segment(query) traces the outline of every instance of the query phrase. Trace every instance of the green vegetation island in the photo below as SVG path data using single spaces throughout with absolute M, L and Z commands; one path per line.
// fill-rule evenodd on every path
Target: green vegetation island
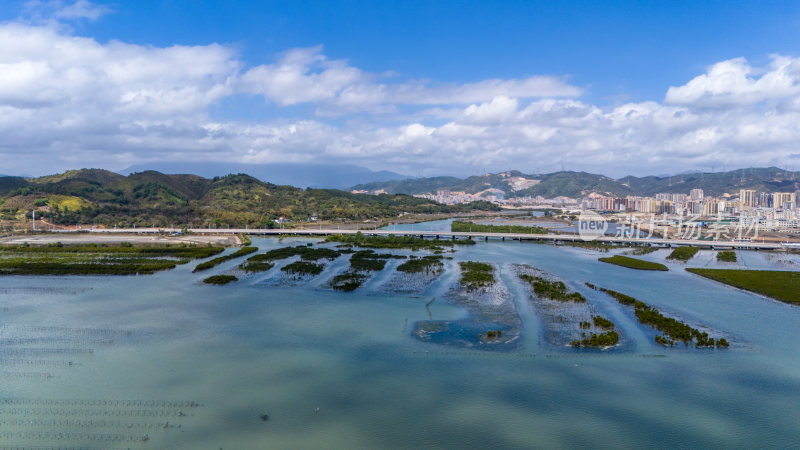
M 344 272 L 334 277 L 331 281 L 330 285 L 335 290 L 347 292 L 352 291 L 358 288 L 371 277 L 369 273 L 383 270 L 386 264 L 387 260 L 393 258 L 402 259 L 407 257 L 403 255 L 389 254 L 377 254 L 371 249 L 356 251 L 351 255 L 350 262 L 350 267 Z
M 735 251 L 719 251 L 716 256 L 717 261 L 722 262 L 737 262 L 737 256 Z
M 215 275 L 204 279 L 203 282 L 207 284 L 222 285 L 237 281 L 238 281 L 238 278 L 232 275 Z
M 228 255 L 223 256 L 215 258 L 211 260 L 198 264 L 192 272 L 197 272 L 210 269 L 224 262 L 238 258 L 256 252 L 259 248 L 251 246 L 246 246 Z
M 608 252 L 609 250 L 628 246 L 625 244 L 618 244 L 605 242 L 595 241 L 597 240 L 589 241 L 581 241 L 577 240 L 575 241 L 564 241 L 562 245 L 569 247 L 581 248 L 591 250 L 602 252 Z
M 64 245 L 58 243 L 42 246 L 16 245 L 0 246 L 0 275 L 127 275 L 150 274 L 164 270 L 168 270 L 194 259 L 201 259 L 215 255 L 223 251 L 223 247 L 181 245 L 143 246 L 135 246 L 129 243 L 122 243 L 118 245 L 89 244 L 85 245 Z
M 695 256 L 699 249 L 698 247 L 693 247 L 687 246 L 685 247 L 679 247 L 675 248 L 667 258 L 671 260 L 676 260 L 684 262 L 688 262 L 691 258 Z
M 296 261 L 285 266 L 281 268 L 281 271 L 294 275 L 317 275 L 321 273 L 324 267 L 323 265 L 319 264 L 312 263 L 304 261 Z
M 649 254 L 654 252 L 660 249 L 660 247 L 652 246 L 638 246 L 626 252 L 626 254 L 636 256 L 640 256 Z
M 460 262 L 461 276 L 460 285 L 466 288 L 467 292 L 471 292 L 486 287 L 490 286 L 495 283 L 494 272 L 493 266 L 487 263 L 471 261 L 464 262 Z
M 619 341 L 619 334 L 615 331 L 610 331 L 599 334 L 593 333 L 587 338 L 572 341 L 570 345 L 577 348 L 583 347 L 590 348 L 597 348 L 610 347 L 616 345 Z
M 619 334 L 614 330 L 615 326 L 613 322 L 601 316 L 592 316 L 592 322 L 585 321 L 580 323 L 581 329 L 590 329 L 592 325 L 605 331 L 599 334 L 593 333 L 588 337 L 578 340 L 571 341 L 570 345 L 577 348 L 583 347 L 588 348 L 602 348 L 616 345 L 619 341 Z
M 766 296 L 789 304 L 800 305 L 800 272 L 792 271 L 748 270 L 722 269 L 686 268 L 687 271 L 731 286 Z
M 666 266 L 662 264 L 638 259 L 620 255 L 615 255 L 611 257 L 603 257 L 599 258 L 599 261 L 624 267 L 639 270 L 662 271 L 666 271 L 670 270 Z
M 313 248 L 308 245 L 291 246 L 270 250 L 262 254 L 255 255 L 247 259 L 252 262 L 269 261 L 275 261 L 289 258 L 295 256 L 299 256 L 302 261 L 316 261 L 320 259 L 334 259 L 341 255 L 341 252 L 327 248 Z
M 548 232 L 547 228 L 533 226 L 503 225 L 494 225 L 480 224 L 472 222 L 454 220 L 451 224 L 451 232 L 477 232 L 496 233 L 519 234 L 547 234 Z
M 538 297 L 564 302 L 571 302 L 582 303 L 586 301 L 585 297 L 577 292 L 569 292 L 564 282 L 560 281 L 554 281 L 528 274 L 520 274 L 519 277 L 530 284 L 533 288 L 534 292 Z
M 429 273 L 436 274 L 441 273 L 444 267 L 444 263 L 442 261 L 443 257 L 440 255 L 433 255 L 425 256 L 421 258 L 417 258 L 412 256 L 410 259 L 397 267 L 397 271 L 408 273 Z
M 694 343 L 696 348 L 709 347 L 725 348 L 730 345 L 724 337 L 717 340 L 710 338 L 706 332 L 702 332 L 676 319 L 664 316 L 656 309 L 637 299 L 622 293 L 597 286 L 590 283 L 585 283 L 588 287 L 605 293 L 614 298 L 621 304 L 633 307 L 636 318 L 641 323 L 662 332 L 664 336 L 655 336 L 655 341 L 662 345 L 674 346 L 676 341 L 682 341 L 687 347 L 690 343 Z

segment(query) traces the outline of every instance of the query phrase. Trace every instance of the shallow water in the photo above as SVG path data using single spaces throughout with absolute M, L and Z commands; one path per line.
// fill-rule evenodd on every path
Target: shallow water
M 669 265 L 670 272 L 641 272 L 598 262 L 599 252 L 529 243 L 489 241 L 457 248 L 444 273 L 417 295 L 390 294 L 381 287 L 392 278 L 395 262 L 354 293 L 338 293 L 326 288 L 325 281 L 347 267 L 346 256 L 329 263 L 321 275 L 297 286 L 277 287 L 267 281 L 284 265 L 225 286 L 204 286 L 202 278 L 232 270 L 241 260 L 228 262 L 203 274 L 191 274 L 195 262 L 157 275 L 133 277 L 0 277 L 0 377 L 0 441 L 3 445 L 114 448 L 433 448 L 538 447 L 795 447 L 799 445 L 800 401 L 800 308 L 730 288 L 683 271 L 684 267 L 731 267 L 797 270 L 798 257 L 738 251 L 739 263 L 717 263 L 712 251 L 702 251 L 687 264 L 667 261 L 667 249 L 640 257 Z M 522 321 L 521 337 L 512 351 L 486 351 L 423 342 L 412 336 L 413 324 L 425 320 L 458 320 L 467 318 L 466 310 L 443 300 L 457 279 L 457 260 L 489 261 L 501 269 L 499 278 L 512 297 Z M 549 345 L 526 291 L 510 271 L 513 264 L 530 264 L 563 279 L 620 328 L 626 344 L 608 351 L 580 350 Z M 586 281 L 631 295 L 689 323 L 719 332 L 733 343 L 728 350 L 664 348 L 653 343 L 654 331 L 637 323 L 630 309 L 583 285 Z M 252 239 L 262 250 L 318 240 Z

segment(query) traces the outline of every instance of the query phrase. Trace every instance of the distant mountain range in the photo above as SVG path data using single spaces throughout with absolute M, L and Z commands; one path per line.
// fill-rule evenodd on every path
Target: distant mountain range
M 306 221 L 314 217 L 324 220 L 381 220 L 407 213 L 431 213 L 468 212 L 475 209 L 496 210 L 497 206 L 487 202 L 448 206 L 424 199 L 401 195 L 361 195 L 334 189 L 304 189 L 267 183 L 245 174 L 207 178 L 196 175 L 166 174 L 153 171 L 136 172 L 127 176 L 101 169 L 82 169 L 39 178 L 0 177 L 0 220 L 21 220 L 34 209 L 56 224 L 89 224 L 157 226 L 184 225 L 226 227 L 271 226 L 278 217 Z
M 375 171 L 356 165 L 305 164 L 293 163 L 255 164 L 220 163 L 212 162 L 180 162 L 176 161 L 134 165 L 118 172 L 123 175 L 151 170 L 166 174 L 193 174 L 208 178 L 239 173 L 247 174 L 262 181 L 278 185 L 288 185 L 304 188 L 308 187 L 317 188 L 346 189 L 355 184 L 370 182 L 407 179 L 407 176 L 388 171 Z
M 585 172 L 564 171 L 547 174 L 526 174 L 516 171 L 512 171 L 465 178 L 449 177 L 435 177 L 372 182 L 352 186 L 354 190 L 376 191 L 383 190 L 388 193 L 412 195 L 435 192 L 439 190 L 460 191 L 472 194 L 485 193 L 499 193 L 507 197 L 542 196 L 546 198 L 561 196 L 577 198 L 593 193 L 615 196 L 652 196 L 658 193 L 686 193 L 695 188 L 703 189 L 706 195 L 720 196 L 726 193 L 737 194 L 740 189 L 754 189 L 760 192 L 794 192 L 800 190 L 800 172 L 794 172 L 774 167 L 741 169 L 724 172 L 683 174 L 672 176 L 650 176 L 642 177 L 628 176 L 618 179 Z

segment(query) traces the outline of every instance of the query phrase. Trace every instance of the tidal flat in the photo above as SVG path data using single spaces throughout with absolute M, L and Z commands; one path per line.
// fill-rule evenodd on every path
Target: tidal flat
M 737 251 L 737 262 L 716 263 L 716 252 L 701 250 L 686 262 L 668 260 L 669 250 L 659 250 L 639 257 L 671 267 L 669 272 L 634 271 L 599 262 L 597 258 L 629 249 L 592 250 L 514 242 L 482 241 L 446 252 L 441 272 L 407 292 L 397 288 L 398 267 L 412 258 L 433 254 L 429 249 L 374 250 L 405 255 L 406 259 L 391 259 L 353 292 L 331 290 L 330 279 L 349 270 L 351 253 L 320 261 L 323 271 L 286 283 L 274 282 L 288 275 L 279 268 L 301 259 L 298 255 L 277 261 L 267 271 L 248 273 L 238 267 L 250 255 L 224 261 L 200 273 L 191 273 L 196 264 L 232 253 L 234 249 L 149 275 L 119 276 L 6 275 L 0 278 L 0 334 L 3 390 L 0 394 L 0 440 L 7 446 L 29 447 L 152 448 L 324 448 L 649 447 L 796 447 L 800 407 L 799 308 L 689 273 L 684 268 L 722 267 L 726 269 L 791 270 L 800 262 L 798 255 Z M 631 296 L 697 329 L 723 331 L 730 348 L 664 347 L 653 340 L 657 331 L 638 322 L 632 308 L 599 291 L 585 287 L 586 282 Z M 575 315 L 575 327 L 555 336 L 533 298 L 532 286 L 517 274 L 525 265 L 583 295 L 588 312 Z M 620 344 L 608 350 L 571 347 L 567 339 L 581 336 L 581 324 L 598 315 L 608 319 L 620 334 Z M 490 264 L 495 282 L 480 292 L 467 292 L 461 284 L 461 261 Z M 298 244 L 335 249 L 338 243 L 293 238 L 285 240 L 252 238 L 258 254 Z M 455 326 L 463 336 L 440 334 L 437 339 L 421 340 L 415 332 L 424 323 Z M 219 275 L 237 276 L 238 280 L 221 286 L 203 284 L 205 278 Z

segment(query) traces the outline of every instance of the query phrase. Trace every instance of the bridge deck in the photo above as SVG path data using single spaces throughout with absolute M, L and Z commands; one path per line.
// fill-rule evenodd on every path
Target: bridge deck
M 193 228 L 188 230 L 193 233 L 222 234 L 242 234 L 272 236 L 285 235 L 308 236 L 325 236 L 333 234 L 346 234 L 351 235 L 360 232 L 366 235 L 375 235 L 386 236 L 390 235 L 456 239 L 460 238 L 517 240 L 521 241 L 580 242 L 584 240 L 578 235 L 499 233 L 434 231 L 418 230 L 350 230 L 328 229 L 218 229 Z M 710 248 L 723 247 L 738 249 L 779 250 L 788 248 L 779 243 L 722 241 L 714 241 L 690 239 L 641 238 L 608 236 L 602 236 L 595 240 L 599 242 L 656 246 L 694 246 Z M 151 228 L 127 228 L 123 229 L 93 229 L 84 231 L 100 233 L 175 233 L 183 231 L 179 229 Z

